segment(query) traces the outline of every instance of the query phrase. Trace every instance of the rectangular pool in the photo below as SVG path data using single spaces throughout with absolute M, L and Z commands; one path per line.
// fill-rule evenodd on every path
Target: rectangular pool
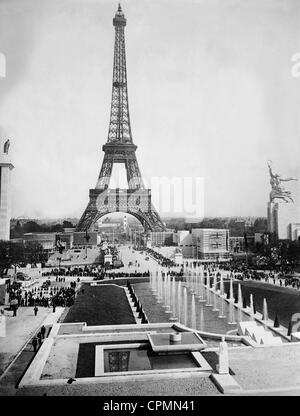
M 157 370 L 182 369 L 195 368 L 199 366 L 192 354 L 186 353 L 157 355 L 150 348 L 146 346 L 134 348 L 110 349 L 104 349 L 104 373 L 119 372 L 142 371 Z

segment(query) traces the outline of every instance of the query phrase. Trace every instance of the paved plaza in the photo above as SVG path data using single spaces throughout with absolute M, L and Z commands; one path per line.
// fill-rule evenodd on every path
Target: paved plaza
M 0 395 L 13 395 L 17 393 L 16 387 L 21 379 L 27 367 L 35 355 L 34 349 L 32 343 L 32 339 L 44 324 L 47 328 L 57 321 L 62 312 L 62 308 L 58 308 L 54 314 L 50 308 L 39 308 L 37 316 L 34 316 L 33 307 L 23 307 L 18 309 L 17 316 L 13 317 L 11 311 L 6 311 L 6 337 L 0 337 Z
M 47 264 L 53 268 L 57 268 L 61 266 L 71 266 L 69 265 L 79 266 L 87 264 L 97 263 L 99 260 L 99 248 L 92 248 L 88 247 L 86 250 L 85 248 L 79 249 L 71 249 L 66 251 L 61 254 L 58 252 L 53 253 L 49 258 Z
M 157 261 L 150 256 L 145 252 L 141 254 L 139 250 L 135 250 L 130 246 L 123 245 L 118 247 L 120 258 L 124 262 L 124 267 L 118 269 L 117 272 L 132 273 L 139 272 L 143 273 L 144 272 L 157 270 L 158 266 Z M 129 265 L 130 261 L 132 263 L 130 267 Z M 148 258 L 148 260 L 145 259 Z
M 235 373 L 234 378 L 241 386 L 246 394 L 255 394 L 260 391 L 275 395 L 279 392 L 283 393 L 287 393 L 297 391 L 300 396 L 300 373 L 299 369 L 300 363 L 300 343 L 290 343 L 283 346 L 259 348 L 251 348 L 231 349 L 229 355 L 230 367 Z
M 23 307 L 18 309 L 17 316 L 13 317 L 12 311 L 6 311 L 5 315 L 6 317 L 6 338 L 0 338 L 0 374 L 2 374 L 18 353 L 31 339 L 43 323 L 46 317 L 52 313 L 52 309 L 40 307 L 37 316 L 34 316 L 33 307 Z

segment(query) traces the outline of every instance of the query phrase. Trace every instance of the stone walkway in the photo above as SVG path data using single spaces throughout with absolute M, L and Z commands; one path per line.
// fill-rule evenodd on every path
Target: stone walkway
M 70 395 L 75 396 L 149 396 L 196 396 L 219 395 L 221 394 L 213 383 L 209 377 L 201 377 L 193 375 L 181 376 L 180 379 L 169 376 L 155 377 L 144 380 L 140 379 L 98 384 L 88 383 L 79 385 L 75 382 L 71 384 L 59 385 L 54 385 L 39 387 L 34 386 L 26 388 L 22 388 L 17 391 L 17 396 L 30 396 L 34 395 L 39 396 L 46 394 L 49 396 L 66 396 Z
M 37 316 L 34 315 L 32 306 L 18 309 L 17 317 L 12 317 L 12 313 L 6 311 L 7 317 L 7 332 L 5 338 L 0 338 L 0 366 L 1 370 L 0 377 L 0 396 L 11 395 L 17 394 L 17 386 L 26 370 L 30 364 L 35 355 L 32 344 L 32 338 L 38 331 L 43 323 L 47 328 L 57 321 L 64 308 L 57 307 L 55 313 L 52 312 L 53 309 L 40 307 Z
M 282 346 L 257 348 L 229 349 L 229 359 L 230 367 L 235 374 L 234 378 L 246 392 L 255 394 L 266 390 L 270 395 L 274 390 L 274 393 L 291 390 L 299 389 L 298 393 L 300 396 L 300 344 L 293 343 Z
M 34 316 L 33 307 L 19 307 L 16 318 L 12 316 L 12 311 L 5 311 L 6 319 L 6 338 L 0 338 L 0 377 L 18 353 L 28 341 L 32 338 L 35 333 L 41 326 L 46 317 L 52 313 L 52 308 L 39 307 L 37 316 Z
M 12 396 L 17 394 L 17 386 L 25 372 L 32 360 L 35 354 L 32 345 L 30 341 L 26 346 L 5 372 L 2 376 L 0 380 L 0 396 Z

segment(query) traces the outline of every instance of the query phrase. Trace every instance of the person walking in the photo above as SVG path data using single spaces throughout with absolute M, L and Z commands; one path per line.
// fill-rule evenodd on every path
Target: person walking
M 32 343 L 34 351 L 35 353 L 37 350 L 37 345 L 38 341 L 36 336 L 34 336 L 32 340 Z
M 36 305 L 34 308 L 34 312 L 35 316 L 37 316 L 38 308 Z
M 45 335 L 46 329 L 44 325 L 42 325 L 40 332 L 41 332 L 42 338 L 43 340 L 45 337 Z
M 37 335 L 38 342 L 39 344 L 39 348 L 42 344 L 42 335 L 40 331 Z

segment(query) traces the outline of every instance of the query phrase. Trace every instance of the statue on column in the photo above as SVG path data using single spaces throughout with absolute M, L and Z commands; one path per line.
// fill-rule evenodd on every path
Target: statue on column
M 274 174 L 272 170 L 270 161 L 268 161 L 268 165 L 270 177 L 270 182 L 272 189 L 270 193 L 270 202 L 272 202 L 276 199 L 281 199 L 285 201 L 286 203 L 293 202 L 294 202 L 293 198 L 291 196 L 291 192 L 286 190 L 283 186 L 282 182 L 295 181 L 299 180 L 291 177 L 287 178 L 283 178 L 279 175 L 278 174 Z

